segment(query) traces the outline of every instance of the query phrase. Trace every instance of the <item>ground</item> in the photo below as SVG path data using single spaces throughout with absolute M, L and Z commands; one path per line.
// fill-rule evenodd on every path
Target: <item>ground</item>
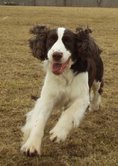
M 68 166 L 114 166 L 118 165 L 118 90 L 118 48 L 118 9 L 90 8 L 79 8 L 33 7 L 6 7 L 0 6 L 0 166 Z M 93 30 L 93 34 L 92 34 L 103 51 L 102 55 L 101 55 L 104 62 L 105 69 L 104 76 L 104 83 L 105 81 L 102 105 L 101 109 L 98 111 L 86 113 L 85 117 L 81 123 L 80 127 L 72 131 L 71 134 L 65 142 L 60 144 L 52 143 L 49 139 L 49 131 L 54 125 L 59 117 L 57 112 L 53 113 L 46 127 L 42 148 L 42 156 L 40 157 L 29 158 L 20 153 L 21 138 L 22 136 L 20 129 L 25 121 L 25 116 L 26 112 L 30 111 L 34 104 L 34 102 L 30 96 L 39 94 L 43 83 L 44 73 L 41 62 L 33 57 L 28 46 L 28 40 L 31 36 L 29 33 L 29 29 L 36 24 L 45 24 L 51 27 L 65 26 L 73 30 L 77 27 L 80 26 L 86 27 L 87 25 Z

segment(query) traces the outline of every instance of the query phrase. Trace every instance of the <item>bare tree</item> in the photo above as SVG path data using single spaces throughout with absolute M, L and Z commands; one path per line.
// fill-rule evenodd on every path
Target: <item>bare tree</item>
M 36 0 L 33 0 L 33 6 L 36 6 Z
M 97 6 L 100 7 L 101 7 L 102 1 L 103 0 L 97 0 Z
M 65 7 L 67 4 L 67 0 L 64 0 L 63 2 Z

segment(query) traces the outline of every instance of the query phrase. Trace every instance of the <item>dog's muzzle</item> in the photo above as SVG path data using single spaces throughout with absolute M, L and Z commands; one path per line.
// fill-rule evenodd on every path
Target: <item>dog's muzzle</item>
M 52 62 L 51 69 L 52 67 L 52 72 L 57 75 L 59 75 L 63 73 L 65 69 L 69 66 L 70 59 L 69 57 L 67 61 L 63 63 L 57 62 Z

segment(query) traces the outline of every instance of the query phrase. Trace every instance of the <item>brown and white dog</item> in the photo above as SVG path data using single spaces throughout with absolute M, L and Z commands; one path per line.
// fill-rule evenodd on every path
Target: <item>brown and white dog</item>
M 21 151 L 25 153 L 30 156 L 39 155 L 41 154 L 41 144 L 44 133 L 44 129 L 47 121 L 53 110 L 64 108 L 64 111 L 61 116 L 54 128 L 50 132 L 50 140 L 56 142 L 65 141 L 69 133 L 74 127 L 78 127 L 88 107 L 91 110 L 98 110 L 101 102 L 101 96 L 103 84 L 103 63 L 100 56 L 101 51 L 93 39 L 89 34 L 92 31 L 89 29 L 77 29 L 75 33 L 70 30 L 62 27 L 55 29 L 49 29 L 45 26 L 36 25 L 31 31 L 34 36 L 30 41 L 30 47 L 34 56 L 41 60 L 45 62 L 46 66 L 46 75 L 43 87 L 41 93 L 40 98 L 36 102 L 35 106 L 32 111 L 27 114 L 26 124 L 22 129 L 24 136 L 24 143 L 22 146 Z M 90 97 L 91 92 L 93 93 L 92 98 Z

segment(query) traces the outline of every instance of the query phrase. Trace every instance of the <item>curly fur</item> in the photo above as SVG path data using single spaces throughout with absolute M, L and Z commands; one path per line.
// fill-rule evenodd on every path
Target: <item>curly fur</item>
M 41 60 L 45 60 L 47 58 L 46 53 L 46 46 L 45 42 L 46 44 L 46 39 L 48 31 L 48 28 L 46 26 L 42 26 L 36 25 L 38 26 L 34 26 L 30 31 L 30 33 L 35 35 L 34 37 L 29 40 L 29 44 L 32 51 L 32 55 L 37 58 Z

